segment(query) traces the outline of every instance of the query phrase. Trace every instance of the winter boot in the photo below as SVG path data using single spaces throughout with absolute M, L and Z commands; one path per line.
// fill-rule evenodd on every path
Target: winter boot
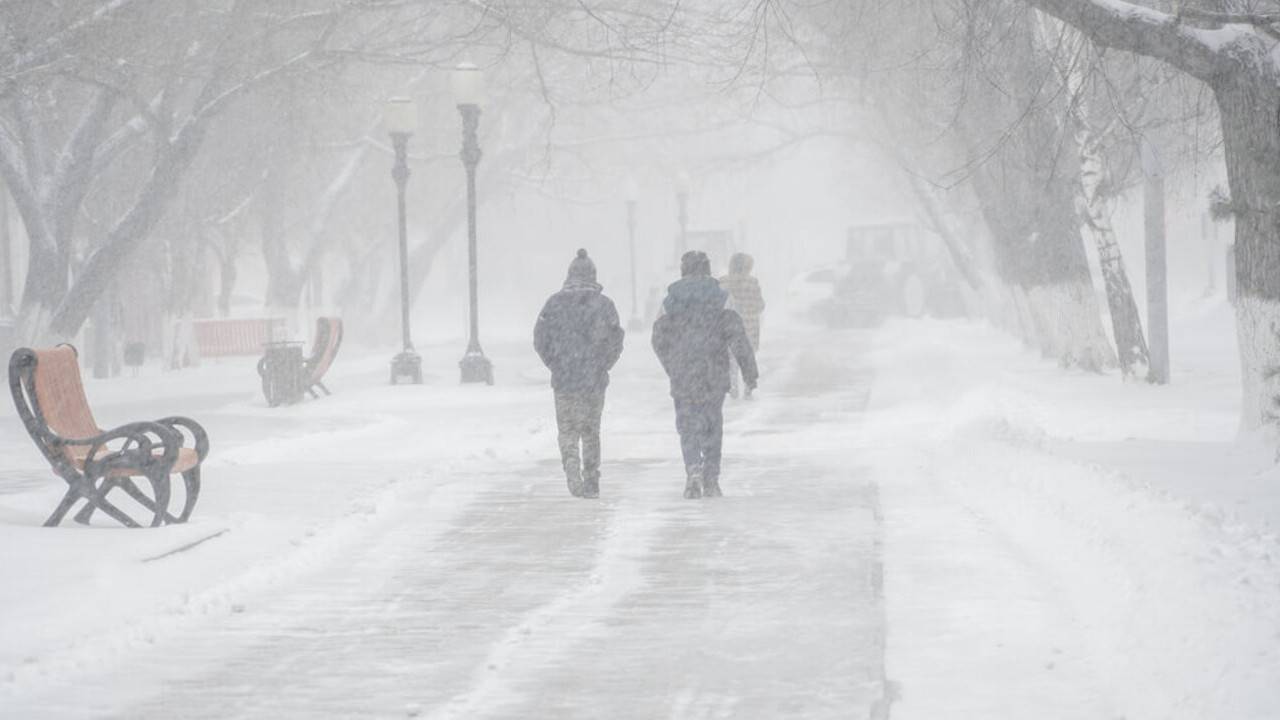
M 688 471 L 686 487 L 684 493 L 684 499 L 700 499 L 703 495 L 703 486 L 700 468 Z
M 703 483 L 703 497 L 708 498 L 715 498 L 724 497 L 717 478 L 712 478 L 710 479 L 705 479 Z
M 589 477 L 584 480 L 579 497 L 593 499 L 599 497 L 599 477 Z
M 581 475 L 581 470 L 572 466 L 566 466 L 565 470 L 568 489 L 571 495 L 575 497 L 583 497 L 584 485 Z

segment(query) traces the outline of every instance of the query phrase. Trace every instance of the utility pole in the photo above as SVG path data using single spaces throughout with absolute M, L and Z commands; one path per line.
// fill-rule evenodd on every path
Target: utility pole
M 1201 240 L 1206 251 L 1207 281 L 1205 296 L 1212 296 L 1216 291 L 1216 283 L 1217 267 L 1220 249 L 1218 239 L 1217 228 L 1209 212 L 1207 211 L 1201 214 Z
M 1165 210 L 1165 190 L 1162 164 L 1154 147 L 1145 138 L 1141 141 L 1140 152 L 1144 176 L 1144 224 L 1150 368 L 1147 381 L 1154 384 L 1168 384 L 1170 376 L 1168 325 L 1168 309 Z

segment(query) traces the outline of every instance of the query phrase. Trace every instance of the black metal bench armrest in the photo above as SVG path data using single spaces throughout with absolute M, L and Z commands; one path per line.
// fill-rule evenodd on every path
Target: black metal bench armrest
M 100 476 L 108 469 L 115 465 L 144 467 L 158 462 L 169 469 L 176 463 L 182 439 L 177 431 L 160 423 L 143 421 L 124 425 L 90 438 L 71 439 L 67 438 L 57 438 L 56 443 L 61 446 L 89 446 L 84 463 L 84 473 L 91 477 Z M 107 444 L 119 440 L 125 440 L 123 447 L 100 454 Z M 163 447 L 162 452 L 158 457 L 153 452 L 157 446 Z
M 192 437 L 198 457 L 201 462 L 207 457 L 209 449 L 208 435 L 202 426 L 192 419 L 181 416 L 172 416 L 156 420 L 157 423 L 172 428 L 179 436 L 179 444 L 183 441 L 182 435 L 176 428 L 185 428 Z

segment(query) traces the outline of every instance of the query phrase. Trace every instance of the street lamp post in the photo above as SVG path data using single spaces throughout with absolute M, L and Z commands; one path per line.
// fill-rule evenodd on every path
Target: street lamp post
M 687 238 L 688 218 L 688 202 L 691 183 L 688 173 L 681 171 L 676 179 L 676 195 L 678 211 L 679 235 L 679 242 L 680 246 L 678 255 L 682 255 L 689 250 Z
M 466 170 L 468 238 L 470 322 L 468 344 L 460 365 L 462 383 L 482 382 L 493 385 L 493 364 L 484 354 L 479 342 L 478 296 L 478 271 L 476 219 L 476 191 L 475 172 L 482 155 L 478 142 L 477 133 L 483 93 L 483 79 L 481 70 L 473 64 L 465 62 L 455 68 L 451 80 L 455 101 L 462 117 L 463 131 L 463 143 L 460 156 Z
M 643 326 L 638 307 L 638 290 L 635 237 L 636 221 L 636 210 L 638 194 L 638 188 L 634 179 L 628 179 L 626 188 L 627 196 L 626 201 L 631 283 L 631 317 L 629 323 L 629 330 L 640 330 Z
M 406 382 L 422 384 L 421 358 L 414 350 L 410 330 L 409 287 L 405 190 L 410 174 L 407 159 L 407 147 L 409 138 L 417 127 L 417 111 L 412 99 L 398 97 L 388 100 L 385 117 L 385 122 L 390 135 L 395 156 L 392 177 L 397 187 L 402 339 L 403 350 L 392 359 L 390 376 L 392 385 Z

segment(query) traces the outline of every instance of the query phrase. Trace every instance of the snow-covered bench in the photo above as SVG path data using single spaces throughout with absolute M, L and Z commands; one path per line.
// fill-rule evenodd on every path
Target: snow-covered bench
M 145 422 L 134 422 L 105 432 L 97 426 L 85 395 L 75 348 L 69 345 L 39 350 L 24 348 L 14 351 L 9 364 L 9 385 L 18 414 L 34 442 L 56 473 L 69 485 L 65 495 L 43 525 L 56 527 L 75 504 L 84 499 L 85 504 L 74 519 L 86 524 L 97 509 L 130 528 L 141 525 L 106 497 L 114 488 L 122 489 L 149 513 L 151 526 L 188 521 L 200 491 L 200 467 L 209 450 L 207 435 L 198 423 L 180 416 Z M 171 474 L 181 474 L 185 484 L 185 504 L 177 517 L 168 512 Z M 152 491 L 148 496 L 134 480 L 145 477 Z M 194 446 L 186 446 L 183 430 L 190 434 Z

